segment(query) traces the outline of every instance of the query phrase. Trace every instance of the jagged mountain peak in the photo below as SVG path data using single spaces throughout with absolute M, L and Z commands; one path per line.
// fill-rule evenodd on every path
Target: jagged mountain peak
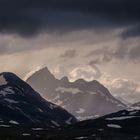
M 36 72 L 30 76 L 27 80 L 30 84 L 30 81 L 34 81 L 36 83 L 37 82 L 41 82 L 41 81 L 45 83 L 45 84 L 49 83 L 48 84 L 50 83 L 53 84 L 51 83 L 55 84 L 57 80 L 53 74 L 51 73 L 47 67 L 45 67 L 41 69 Z M 34 77 L 37 77 L 38 80 L 37 81 L 35 80 L 36 78 Z
M 47 67 L 45 67 L 41 69 L 34 73 L 33 75 L 37 75 L 41 76 L 42 75 L 46 75 L 49 79 L 49 77 L 54 78 L 55 78 L 53 74 L 51 73 Z M 32 77 L 32 76 L 31 75 L 31 77 Z
M 73 82 L 68 81 L 68 77 L 64 77 L 61 79 L 51 78 L 45 73 L 45 69 L 44 69 L 37 73 L 31 76 L 33 77 L 27 80 L 28 83 L 38 91 L 47 99 L 58 105 L 62 106 L 63 107 L 78 118 L 79 120 L 83 120 L 89 118 L 94 118 L 113 112 L 120 110 L 125 108 L 126 106 L 118 100 L 112 96 L 108 89 L 105 87 L 99 82 L 95 80 L 91 81 L 87 81 L 83 79 L 79 79 Z
M 48 68 L 49 67 L 43 67 L 43 68 L 36 72 L 37 73 L 41 73 L 39 72 L 44 73 L 47 74 L 45 73 L 51 74 Z
M 69 81 L 68 77 L 66 76 L 65 76 L 61 78 L 61 82 L 68 83 Z

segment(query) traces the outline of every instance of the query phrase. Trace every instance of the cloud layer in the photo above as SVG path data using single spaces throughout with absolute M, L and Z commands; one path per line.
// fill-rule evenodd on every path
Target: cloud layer
M 110 62 L 116 59 L 120 60 L 124 59 L 135 62 L 139 62 L 140 58 L 140 48 L 139 44 L 140 46 L 139 42 L 138 44 L 129 45 L 123 46 L 122 45 L 115 47 L 104 47 L 95 49 L 86 55 L 86 57 L 92 58 L 93 56 L 93 58 L 90 62 L 89 60 L 89 65 L 93 65 L 100 64 L 105 64 Z
M 54 74 L 57 75 L 64 73 L 63 74 L 68 76 L 71 81 L 74 81 L 78 79 L 84 79 L 88 81 L 95 80 L 95 79 L 102 83 L 105 86 L 109 89 L 113 96 L 117 97 L 116 98 L 128 101 L 130 103 L 134 103 L 139 101 L 140 97 L 140 82 L 136 81 L 135 81 L 132 79 L 126 79 L 122 77 L 113 77 L 112 75 L 105 73 L 101 72 L 98 67 L 95 66 L 93 67 L 86 65 L 77 66 L 77 67 L 70 69 L 66 67 L 63 67 L 59 65 L 55 70 Z
M 140 2 L 139 0 L 109 0 L 100 1 L 102 0 L 66 0 L 68 1 L 62 0 L 20 0 L 22 1 L 16 0 L 0 0 L 0 32 L 5 33 L 17 33 L 23 36 L 31 36 L 39 33 L 40 32 L 65 32 L 75 30 L 89 29 L 94 28 L 99 29 L 104 28 L 104 29 L 120 27 L 130 27 L 121 35 L 126 38 L 134 36 L 139 36 L 140 26 L 140 15 L 139 17 L 140 10 L 139 6 Z
M 127 97 L 131 100 L 135 99 L 139 96 L 139 88 L 134 87 L 138 87 L 140 80 L 139 76 L 140 62 L 140 15 L 139 17 L 140 10 L 139 6 L 140 2 L 139 0 L 19 0 L 0 0 L 0 67 L 1 67 L 0 71 L 11 71 L 17 73 L 22 77 L 30 71 L 34 70 L 39 66 L 47 66 L 59 77 L 67 75 L 72 79 L 83 78 L 89 80 L 95 79 L 100 81 L 108 87 L 109 87 L 114 95 L 120 95 L 123 97 Z M 111 76 L 104 77 L 103 73 L 106 73 Z M 112 85 L 112 90 L 108 85 Z

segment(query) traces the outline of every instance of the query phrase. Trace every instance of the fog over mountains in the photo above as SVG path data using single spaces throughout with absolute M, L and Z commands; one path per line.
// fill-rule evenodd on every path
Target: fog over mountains
M 36 72 L 27 79 L 27 82 L 44 97 L 48 100 L 64 108 L 78 118 L 76 119 L 83 120 L 92 118 L 96 118 L 100 116 L 121 110 L 126 108 L 126 105 L 112 96 L 108 89 L 106 88 L 101 84 L 99 82 L 95 80 L 88 82 L 82 79 L 77 80 L 74 82 L 69 82 L 68 78 L 64 77 L 60 80 L 55 78 L 50 72 L 47 67 L 44 68 Z

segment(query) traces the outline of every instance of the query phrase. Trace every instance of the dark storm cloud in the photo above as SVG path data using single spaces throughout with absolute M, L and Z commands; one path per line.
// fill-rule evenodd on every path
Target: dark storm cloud
M 116 27 L 132 25 L 140 22 L 140 15 L 139 17 L 140 10 L 139 6 L 140 2 L 139 0 L 75 0 L 19 0 L 0 0 L 0 32 L 7 33 L 11 32 L 12 33 L 17 33 L 23 36 L 31 36 L 38 33 L 38 32 L 45 31 L 65 32 L 75 30 L 94 28 L 100 27 L 101 28 L 112 28 Z
M 139 24 L 129 28 L 124 31 L 121 35 L 122 38 L 125 39 L 129 38 L 130 37 L 139 37 L 140 35 L 140 22 Z

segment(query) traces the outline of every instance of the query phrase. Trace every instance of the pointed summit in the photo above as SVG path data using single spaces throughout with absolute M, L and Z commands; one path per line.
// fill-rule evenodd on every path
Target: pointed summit
M 50 90 L 55 86 L 56 86 L 58 81 L 54 76 L 48 69 L 49 68 L 45 67 L 36 72 L 27 79 L 27 83 L 31 84 L 33 88 L 38 89 L 39 89 L 38 92 L 39 90 L 41 94 L 42 92 L 41 88 L 42 89 L 44 90 L 44 86 L 45 88 L 47 84 L 48 89 L 46 90 Z M 37 86 L 40 85 L 42 86 Z
M 36 72 L 28 78 L 28 80 L 34 76 L 38 76 L 39 79 L 39 77 L 43 78 L 42 81 L 44 78 L 44 74 L 46 78 L 47 76 L 47 79 L 52 80 L 56 79 L 55 78 L 52 73 L 51 73 L 47 67 L 45 67 Z
M 49 81 L 49 82 L 53 81 L 52 82 L 56 81 L 56 79 L 53 75 L 49 70 L 47 67 L 45 67 L 41 69 L 36 72 L 30 76 L 27 80 L 29 82 L 35 79 L 34 78 L 34 77 L 38 77 L 36 78 L 40 81 L 42 81 L 46 83 Z

